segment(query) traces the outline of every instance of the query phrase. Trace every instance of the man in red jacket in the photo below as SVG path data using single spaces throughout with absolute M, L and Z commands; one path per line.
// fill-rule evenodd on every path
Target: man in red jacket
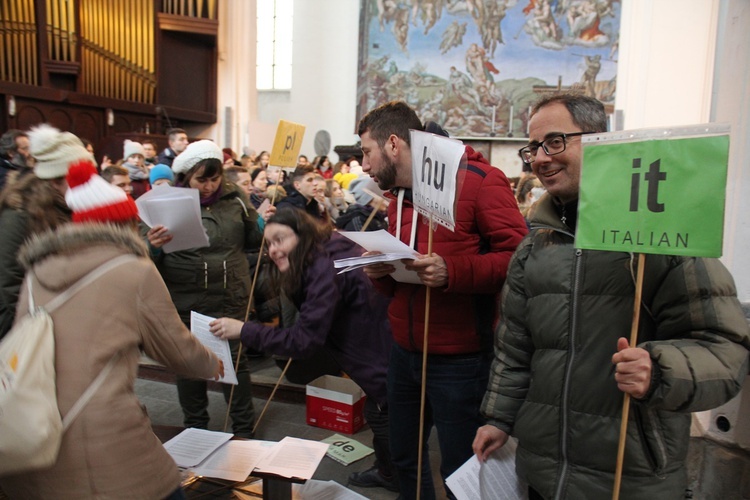
M 404 102 L 390 102 L 371 111 L 359 122 L 358 129 L 364 155 L 363 170 L 371 176 L 392 200 L 388 208 L 389 231 L 422 255 L 407 266 L 416 271 L 423 283 L 418 285 L 398 282 L 388 275 L 396 269 L 386 263 L 367 266 L 364 270 L 381 291 L 391 296 L 389 317 L 395 342 L 391 355 L 388 376 L 388 401 L 391 420 L 391 450 L 403 499 L 416 497 L 422 361 L 426 287 L 432 287 L 429 323 L 424 448 L 432 425 L 437 428 L 441 452 L 441 473 L 443 480 L 471 457 L 474 435 L 481 423 L 479 408 L 487 383 L 491 358 L 493 325 L 497 319 L 497 296 L 504 282 L 510 257 L 527 231 L 506 176 L 470 147 L 466 147 L 466 167 L 460 170 L 455 233 L 439 226 L 433 233 L 433 253 L 427 256 L 429 227 L 414 209 L 411 199 L 412 167 L 409 129 L 423 130 L 422 123 L 412 109 Z M 423 463 L 421 499 L 431 499 L 436 496 L 427 459 Z M 436 132 L 446 134 L 435 126 Z

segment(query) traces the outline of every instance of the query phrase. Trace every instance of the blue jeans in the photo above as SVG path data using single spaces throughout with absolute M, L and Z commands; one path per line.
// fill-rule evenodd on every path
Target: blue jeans
M 435 499 L 435 491 L 430 469 L 427 442 L 432 426 L 436 426 L 441 453 L 440 471 L 443 481 L 472 456 L 472 445 L 477 429 L 484 423 L 478 411 L 487 387 L 491 358 L 491 353 L 461 355 L 428 355 L 424 431 L 421 499 L 430 500 Z M 392 459 L 396 469 L 402 498 L 406 500 L 416 498 L 422 362 L 422 352 L 410 352 L 394 344 L 392 350 L 387 378 L 390 425 L 390 439 Z M 450 498 L 455 498 L 450 492 L 446 487 Z

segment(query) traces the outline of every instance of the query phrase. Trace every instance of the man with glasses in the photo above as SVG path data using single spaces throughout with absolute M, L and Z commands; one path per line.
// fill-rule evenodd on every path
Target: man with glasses
M 574 94 L 557 94 L 543 98 L 533 108 L 529 126 L 529 143 L 519 153 L 547 190 L 530 213 L 531 232 L 519 246 L 510 265 L 502 296 L 502 319 L 496 330 L 496 354 L 482 408 L 488 422 L 476 435 L 473 448 L 480 461 L 505 444 L 510 434 L 518 439 L 516 469 L 521 479 L 528 483 L 530 499 L 569 499 L 609 498 L 613 491 L 623 394 L 632 396 L 630 423 L 628 427 L 621 491 L 623 498 L 684 498 L 687 481 L 685 463 L 692 412 L 718 407 L 737 394 L 747 371 L 750 330 L 739 303 L 732 277 L 717 259 L 649 255 L 643 288 L 642 319 L 636 349 L 628 346 L 635 291 L 635 261 L 632 254 L 575 249 L 574 242 L 582 156 L 581 134 L 605 132 L 607 122 L 603 105 L 593 98 Z

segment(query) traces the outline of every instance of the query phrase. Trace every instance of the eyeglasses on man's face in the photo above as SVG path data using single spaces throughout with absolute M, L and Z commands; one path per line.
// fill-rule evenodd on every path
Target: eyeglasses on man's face
M 553 135 L 540 142 L 533 142 L 524 147 L 519 150 L 519 155 L 524 162 L 529 164 L 535 161 L 539 147 L 541 147 L 548 156 L 559 154 L 566 150 L 567 143 L 566 139 L 592 133 L 588 132 L 562 133 Z

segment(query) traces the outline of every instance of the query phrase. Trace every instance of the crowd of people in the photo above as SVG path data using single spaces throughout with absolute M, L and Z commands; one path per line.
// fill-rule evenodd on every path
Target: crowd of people
M 439 494 L 427 459 L 427 440 L 434 427 L 440 448 L 440 479 L 449 498 L 455 498 L 444 480 L 475 454 L 483 462 L 512 437 L 517 440 L 516 469 L 531 499 L 608 498 L 612 492 L 623 393 L 633 398 L 622 482 L 623 498 L 683 498 L 687 481 L 685 469 L 691 412 L 717 407 L 737 395 L 748 369 L 750 329 L 738 302 L 732 277 L 717 259 L 659 256 L 648 260 L 641 307 L 645 316 L 635 348 L 628 344 L 637 263 L 632 254 L 581 250 L 574 247 L 582 154 L 580 135 L 607 131 L 602 103 L 583 95 L 562 93 L 544 97 L 532 107 L 528 143 L 520 151 L 524 176 L 511 179 L 466 145 L 453 231 L 424 224 L 413 203 L 410 128 L 447 135 L 437 123 L 424 124 L 406 102 L 389 102 L 371 111 L 357 124 L 363 156 L 333 163 L 328 156 L 299 157 L 295 169 L 271 166 L 269 151 L 239 155 L 208 140 L 190 142 L 184 129 L 168 130 L 168 147 L 159 153 L 155 142 L 125 140 L 121 159 L 113 163 L 106 155 L 97 165 L 90 142 L 42 123 L 28 131 L 9 130 L 0 140 L 0 339 L 25 312 L 30 299 L 23 276 L 34 280 L 34 301 L 42 304 L 105 262 L 127 255 L 131 261 L 54 313 L 58 402 L 62 414 L 111 359 L 118 361 L 113 372 L 67 431 L 55 466 L 0 478 L 0 488 L 12 498 L 183 498 L 177 468 L 156 439 L 133 391 L 141 351 L 177 373 L 177 394 L 186 427 L 208 428 L 207 380 L 223 375 L 223 364 L 189 334 L 191 310 L 214 318 L 209 331 L 229 342 L 237 367 L 238 386 L 223 385 L 235 436 L 253 439 L 255 419 L 250 381 L 251 356 L 261 353 L 292 358 L 313 378 L 320 365 L 303 361 L 321 356 L 360 385 L 367 396 L 364 412 L 373 434 L 375 466 L 350 475 L 352 485 L 390 489 L 405 499 L 435 499 Z M 173 228 L 140 223 L 134 199 L 162 185 L 196 190 L 208 246 L 168 252 Z M 338 232 L 385 229 L 419 254 L 404 264 L 419 280 L 418 284 L 394 280 L 394 265 L 381 262 L 338 275 L 332 261 L 366 252 Z M 254 274 L 258 274 L 255 301 L 249 305 Z

